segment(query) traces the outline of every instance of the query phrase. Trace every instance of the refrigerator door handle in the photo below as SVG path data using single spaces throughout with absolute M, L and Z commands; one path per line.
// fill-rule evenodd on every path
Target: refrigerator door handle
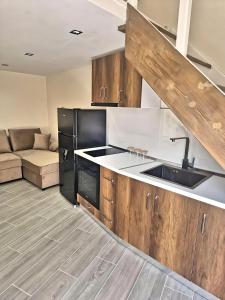
M 69 150 L 65 149 L 63 151 L 63 159 L 66 160 L 67 159 L 68 151 Z

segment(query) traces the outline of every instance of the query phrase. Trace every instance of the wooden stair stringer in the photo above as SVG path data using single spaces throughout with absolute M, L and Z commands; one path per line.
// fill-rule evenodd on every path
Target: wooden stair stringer
M 175 114 L 185 126 L 200 142 L 218 163 L 225 169 L 225 97 L 218 87 L 207 78 L 184 56 L 139 12 L 128 3 L 127 11 L 126 38 L 125 54 L 128 61 L 133 65 L 146 81 Z

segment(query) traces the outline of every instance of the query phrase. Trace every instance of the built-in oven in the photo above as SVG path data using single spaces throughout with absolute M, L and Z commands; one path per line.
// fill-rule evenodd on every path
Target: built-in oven
M 100 166 L 88 160 L 78 156 L 76 159 L 77 159 L 78 184 L 78 193 L 94 206 L 98 209 L 99 209 L 99 201 L 100 179 Z

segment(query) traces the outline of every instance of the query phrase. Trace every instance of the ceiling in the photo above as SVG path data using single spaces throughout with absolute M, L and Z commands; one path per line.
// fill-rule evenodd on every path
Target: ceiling
M 225 48 L 225 17 L 224 13 L 225 9 L 225 0 L 193 0 L 190 32 L 189 41 L 189 46 L 197 50 L 205 60 L 215 66 L 215 68 L 225 74 L 225 62 L 224 58 Z M 153 20 L 160 24 L 172 32 L 177 32 L 177 28 L 179 5 L 179 0 L 172 0 L 168 1 L 162 0 L 139 0 L 138 8 Z
M 93 57 L 115 50 L 124 46 L 124 36 L 117 31 L 117 26 L 121 24 L 122 20 L 116 17 L 86 0 L 22 0 L 18 1 L 0 0 L 0 68 L 4 70 L 34 74 L 46 75 L 78 67 L 88 62 Z M 83 34 L 77 36 L 69 33 L 73 29 L 83 30 Z M 27 52 L 35 53 L 30 57 L 23 54 Z M 9 67 L 1 66 L 1 64 L 8 64 Z

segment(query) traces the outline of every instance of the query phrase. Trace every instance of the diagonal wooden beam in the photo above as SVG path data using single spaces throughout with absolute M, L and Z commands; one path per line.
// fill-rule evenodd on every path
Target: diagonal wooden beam
M 141 13 L 128 4 L 127 14 L 125 54 L 127 59 L 148 83 L 159 96 L 171 109 L 174 113 L 181 121 L 187 129 L 191 131 L 194 135 L 221 166 L 225 169 L 225 98 L 224 94 L 179 52 Z
M 159 25 L 151 21 L 150 21 L 160 32 L 173 39 L 176 40 L 176 35 L 167 30 Z M 212 65 L 193 56 L 188 54 L 187 57 L 193 62 L 203 66 L 210 69 L 212 68 Z M 121 33 L 126 33 L 126 24 L 123 24 L 118 26 L 118 31 L 123 32 Z

